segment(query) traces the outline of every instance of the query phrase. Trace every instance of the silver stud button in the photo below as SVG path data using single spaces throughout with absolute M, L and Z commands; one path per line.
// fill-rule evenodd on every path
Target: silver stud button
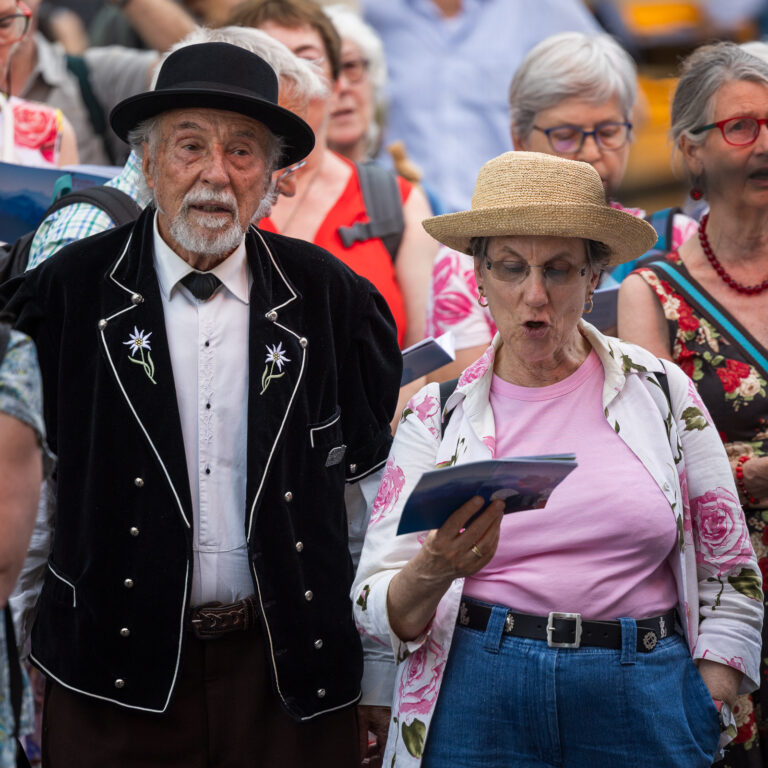
M 125 588 L 129 589 L 134 587 L 134 582 L 131 578 L 126 578 L 123 583 Z
M 144 486 L 144 481 L 141 477 L 137 477 L 136 479 L 135 477 L 134 483 L 136 487 L 141 488 Z
M 322 639 L 318 639 L 314 641 L 314 645 L 315 649 L 320 650 L 323 646 L 323 641 Z
M 142 303 L 143 303 L 144 300 L 142 295 L 137 293 L 135 293 L 131 296 L 131 300 L 134 305 L 138 305 Z
M 120 629 L 120 636 L 124 638 L 125 638 L 129 637 L 131 633 L 129 629 L 125 627 Z
M 136 538 L 139 534 L 139 529 L 135 526 L 130 528 L 130 535 Z
M 323 688 L 321 688 L 316 691 L 317 698 L 324 698 L 326 694 L 326 690 Z
M 305 600 L 308 602 L 312 600 L 313 598 L 313 593 L 311 590 L 307 590 L 304 594 Z
M 114 687 L 120 689 L 124 688 L 125 686 L 125 681 L 122 679 L 116 679 L 114 682 Z
M 103 319 L 99 320 L 98 325 L 99 330 L 104 330 L 107 326 L 108 322 L 106 319 Z
M 301 553 L 304 547 L 303 542 L 299 541 L 297 541 L 295 545 L 296 551 Z
M 308 344 L 308 342 L 307 338 L 303 337 L 299 338 L 299 343 L 302 348 L 306 348 Z
M 277 312 L 273 310 L 271 311 L 270 311 L 266 314 L 266 318 L 271 321 L 274 322 L 277 320 L 278 316 Z
M 293 495 L 291 491 L 287 491 L 284 495 L 284 498 L 286 502 L 291 502 L 293 498 Z
M 354 463 L 349 465 L 349 470 L 351 473 L 355 473 L 357 470 L 357 465 Z

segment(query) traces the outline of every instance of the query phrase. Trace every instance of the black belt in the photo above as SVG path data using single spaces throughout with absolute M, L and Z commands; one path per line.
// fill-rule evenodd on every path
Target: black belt
M 211 639 L 235 631 L 245 631 L 258 624 L 258 611 L 255 598 L 250 596 L 233 604 L 209 603 L 194 607 L 190 611 L 187 624 L 187 628 L 199 639 Z
M 622 649 L 622 635 L 620 622 L 616 620 L 606 621 L 584 621 L 578 613 L 551 612 L 548 616 L 536 616 L 508 610 L 502 634 L 546 641 L 550 648 L 577 648 L 585 646 Z M 659 640 L 672 634 L 674 630 L 677 610 L 673 609 L 661 616 L 637 620 L 637 652 L 645 653 L 653 651 Z M 464 597 L 461 602 L 457 625 L 485 632 L 491 615 L 492 607 Z

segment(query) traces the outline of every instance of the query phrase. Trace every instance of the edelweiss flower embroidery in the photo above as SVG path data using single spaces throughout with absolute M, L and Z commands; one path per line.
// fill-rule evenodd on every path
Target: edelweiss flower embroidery
M 152 332 L 139 331 L 135 325 L 133 334 L 129 334 L 129 340 L 122 343 L 130 347 L 130 354 L 129 361 L 141 365 L 152 384 L 156 384 L 154 377 L 155 366 L 151 356 L 151 345 L 149 341 Z M 134 358 L 137 351 L 139 354 L 139 359 Z
M 266 364 L 262 377 L 262 387 L 260 395 L 263 395 L 272 380 L 279 378 L 285 375 L 285 371 L 282 371 L 283 364 L 290 361 L 282 347 L 282 343 L 273 346 L 265 345 L 267 350 Z M 277 366 L 279 373 L 275 374 L 273 370 Z

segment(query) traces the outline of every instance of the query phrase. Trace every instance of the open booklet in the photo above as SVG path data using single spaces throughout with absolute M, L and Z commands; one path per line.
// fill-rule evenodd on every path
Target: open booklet
M 545 506 L 552 491 L 577 467 L 574 454 L 558 454 L 498 459 L 467 463 L 425 472 L 407 500 L 397 531 L 397 535 L 439 528 L 455 510 L 471 498 L 478 495 L 482 496 L 487 504 L 496 499 L 505 499 L 505 513 L 541 508 Z
M 455 346 L 453 332 L 448 332 L 437 338 L 428 337 L 402 351 L 403 367 L 400 387 L 455 360 Z

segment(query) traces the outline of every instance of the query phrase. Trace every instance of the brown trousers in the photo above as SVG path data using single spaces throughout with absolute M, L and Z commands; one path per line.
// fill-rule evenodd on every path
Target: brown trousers
M 300 723 L 287 716 L 273 691 L 269 675 L 267 653 L 260 627 L 203 641 L 187 632 L 176 690 L 167 711 L 158 715 L 124 708 L 73 692 L 54 682 L 47 683 L 43 717 L 42 750 L 44 768 L 357 768 L 360 764 L 356 709 L 352 707 Z

